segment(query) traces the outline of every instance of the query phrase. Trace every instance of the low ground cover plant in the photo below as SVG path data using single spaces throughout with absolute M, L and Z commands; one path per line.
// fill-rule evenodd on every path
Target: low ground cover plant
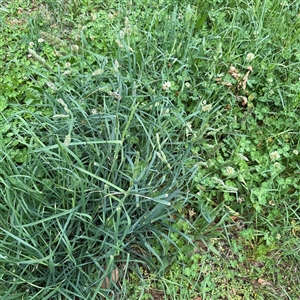
M 98 3 L 91 1 L 36 1 L 29 4 L 22 0 L 1 4 L 3 36 L 0 41 L 4 50 L 0 53 L 3 72 L 0 89 L 0 177 L 1 195 L 0 295 L 4 299 L 294 299 L 300 298 L 299 281 L 299 143 L 299 4 L 276 1 L 185 1 L 166 1 L 118 1 Z M 272 24 L 279 24 L 276 31 Z

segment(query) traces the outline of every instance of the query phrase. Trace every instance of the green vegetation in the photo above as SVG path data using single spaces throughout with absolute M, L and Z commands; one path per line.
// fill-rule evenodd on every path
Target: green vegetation
M 0 299 L 229 299 L 300 299 L 299 241 L 300 229 L 300 136 L 299 131 L 300 99 L 300 8 L 296 1 L 262 0 L 245 1 L 217 0 L 210 1 L 188 0 L 91 1 L 18 0 L 1 2 L 0 77 Z

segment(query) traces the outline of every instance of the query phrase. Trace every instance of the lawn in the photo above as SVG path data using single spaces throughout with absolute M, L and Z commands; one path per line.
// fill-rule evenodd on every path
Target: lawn
M 263 0 L 181 0 L 116 0 L 112 1 L 72 0 L 0 1 L 0 67 L 2 71 L 0 82 L 0 293 L 1 299 L 92 299 L 194 300 L 215 299 L 300 299 L 300 89 L 300 5 L 295 1 Z

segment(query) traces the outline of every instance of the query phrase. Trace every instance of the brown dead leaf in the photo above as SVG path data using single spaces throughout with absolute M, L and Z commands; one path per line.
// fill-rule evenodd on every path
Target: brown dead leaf
M 196 213 L 193 209 L 190 209 L 189 212 L 189 216 L 192 217 L 197 214 Z
M 249 76 L 249 75 L 253 70 L 252 66 L 247 66 L 246 70 L 247 69 L 248 70 L 240 83 L 240 86 L 241 84 L 243 90 L 245 91 L 247 83 Z
M 164 293 L 161 291 L 155 290 L 151 290 L 150 292 L 152 296 L 153 300 L 163 300 L 164 298 Z
M 245 68 L 251 72 L 253 71 L 253 69 L 251 65 L 250 65 Z
M 7 23 L 10 25 L 20 24 L 24 24 L 28 22 L 26 20 L 22 20 L 12 19 L 11 20 L 7 20 Z
M 248 78 L 248 74 L 249 70 L 243 78 L 242 82 L 239 84 L 241 85 L 243 90 L 245 91 L 246 89 L 247 82 Z
M 241 76 L 238 69 L 237 69 L 233 66 L 231 66 L 228 71 L 228 72 L 234 79 L 239 80 Z
M 234 216 L 230 216 L 230 219 L 234 221 L 236 221 L 240 218 L 239 217 L 238 215 L 232 215 Z
M 224 81 L 223 82 L 221 77 L 220 77 L 216 78 L 215 80 L 218 84 L 222 84 L 222 85 L 231 87 L 233 84 L 229 82 Z
M 249 69 L 243 78 L 241 85 L 242 85 L 243 90 L 247 89 L 246 88 L 247 83 L 249 75 L 251 71 Z
M 252 264 L 254 267 L 261 268 L 265 266 L 265 264 L 263 262 L 259 261 L 253 261 Z
M 122 96 L 119 94 L 115 92 L 109 92 L 109 95 L 114 97 L 119 100 L 122 100 Z
M 235 295 L 237 294 L 237 291 L 233 288 L 232 287 L 231 292 L 234 296 Z
M 107 288 L 109 287 L 111 282 L 117 283 L 116 282 L 118 281 L 119 277 L 119 271 L 118 269 L 114 269 L 112 272 L 111 277 L 109 276 L 107 276 L 102 284 L 101 288 Z
M 223 81 L 224 82 L 221 82 L 222 85 L 230 87 L 232 86 L 232 83 Z
M 242 99 L 242 106 L 245 107 L 246 106 L 248 101 L 247 97 L 243 96 L 238 96 L 238 99 Z
M 261 278 L 260 277 L 257 281 L 260 285 L 264 286 L 269 285 L 267 286 L 272 286 L 272 283 L 269 282 Z

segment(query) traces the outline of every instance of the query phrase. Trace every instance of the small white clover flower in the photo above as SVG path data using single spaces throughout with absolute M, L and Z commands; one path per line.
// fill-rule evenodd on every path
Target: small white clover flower
M 212 106 L 211 104 L 207 104 L 207 105 L 202 106 L 202 112 L 209 112 L 211 110 Z
M 72 70 L 67 70 L 63 72 L 63 75 L 67 76 L 72 74 Z
M 275 206 L 275 201 L 274 200 L 270 200 L 269 203 L 269 205 L 274 206 Z
M 248 53 L 246 56 L 246 61 L 248 62 L 252 61 L 255 57 L 253 53 Z
M 293 153 L 296 155 L 298 155 L 299 151 L 298 153 L 298 150 L 294 149 L 296 150 L 293 150 Z
M 44 41 L 44 39 L 43 38 L 39 38 L 38 41 L 38 43 L 43 43 Z
M 70 68 L 71 67 L 71 63 L 70 62 L 66 62 L 65 65 L 66 68 Z
M 34 47 L 34 42 L 29 42 L 29 47 L 32 47 L 30 48 Z
M 91 112 L 93 115 L 97 114 L 97 110 L 96 109 L 92 109 Z
M 278 162 L 275 162 L 274 165 L 275 168 L 280 168 L 281 166 L 282 165 Z
M 71 51 L 75 53 L 78 53 L 79 49 L 79 46 L 77 45 L 72 45 L 71 47 Z
M 270 158 L 271 160 L 275 160 L 280 158 L 280 153 L 279 155 L 278 151 L 274 151 L 270 153 Z
M 171 86 L 171 82 L 167 81 L 168 82 L 164 82 L 163 86 L 162 84 L 162 89 L 165 90 L 169 90 Z
M 276 239 L 279 240 L 281 239 L 281 234 L 277 233 L 276 235 Z
M 192 85 L 188 82 L 185 82 L 185 86 L 188 88 L 192 87 L 190 86 Z
M 235 171 L 234 168 L 233 168 L 229 166 L 226 168 L 226 174 L 229 176 L 233 174 L 234 174 Z

